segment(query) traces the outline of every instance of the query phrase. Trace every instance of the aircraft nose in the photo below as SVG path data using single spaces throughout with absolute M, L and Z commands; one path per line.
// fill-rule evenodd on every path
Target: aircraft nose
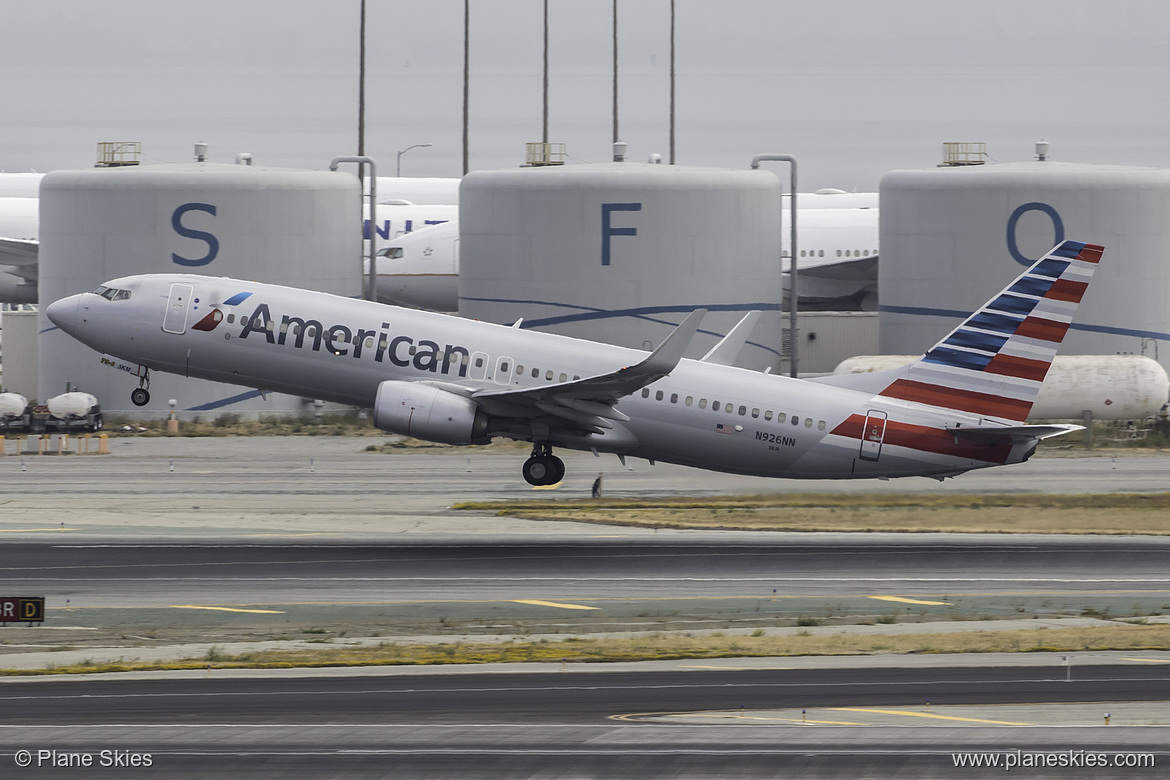
M 73 335 L 78 322 L 78 311 L 80 300 L 80 295 L 72 295 L 58 300 L 49 305 L 46 310 L 46 314 L 50 321 L 67 333 Z

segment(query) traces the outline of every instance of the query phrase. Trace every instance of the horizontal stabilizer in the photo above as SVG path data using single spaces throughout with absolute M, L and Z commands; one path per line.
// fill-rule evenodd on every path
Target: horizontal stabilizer
M 1084 426 L 1072 424 L 1048 424 L 1046 425 L 993 426 L 963 427 L 950 429 L 951 434 L 964 439 L 983 441 L 1009 441 L 1014 444 L 1034 440 L 1044 439 L 1077 431 L 1084 430 Z

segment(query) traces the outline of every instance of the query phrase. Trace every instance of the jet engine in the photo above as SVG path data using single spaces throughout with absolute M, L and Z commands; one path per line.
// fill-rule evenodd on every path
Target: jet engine
M 391 380 L 379 384 L 375 401 L 373 423 L 379 429 L 430 441 L 452 444 L 486 443 L 490 440 L 486 433 L 488 418 L 472 399 L 427 384 Z

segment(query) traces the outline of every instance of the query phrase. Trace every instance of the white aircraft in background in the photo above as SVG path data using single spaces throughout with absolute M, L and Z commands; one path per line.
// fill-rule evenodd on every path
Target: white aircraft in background
M 448 444 L 476 444 L 499 436 L 533 443 L 522 471 L 530 485 L 560 482 L 566 469 L 553 447 L 611 453 L 734 473 L 791 478 L 950 477 L 974 469 L 1026 461 L 1041 439 L 1081 429 L 1074 425 L 1025 425 L 1024 421 L 1103 251 L 1100 247 L 1067 240 L 1058 245 L 913 364 L 893 371 L 802 380 L 731 367 L 754 322 L 751 313 L 701 360 L 681 359 L 705 312 L 696 309 L 652 353 L 270 284 L 181 274 L 128 276 L 50 304 L 47 317 L 66 333 L 104 354 L 102 361 L 142 378 L 132 400 L 148 402 L 149 371 L 155 370 L 374 409 L 373 423 L 382 430 Z
M 876 310 L 879 241 L 878 193 L 847 193 L 834 189 L 798 195 L 798 265 L 801 310 L 808 311 Z M 453 313 L 459 309 L 460 236 L 456 214 L 442 224 L 418 228 L 390 241 L 378 250 L 376 290 L 379 302 Z M 784 206 L 781 222 L 782 252 L 787 259 L 790 246 L 788 205 Z M 782 275 L 782 287 L 787 292 L 789 274 L 786 269 Z M 379 206 L 379 222 L 383 211 Z
M 0 196 L 0 303 L 26 304 L 37 302 L 37 280 L 39 201 L 35 196 Z

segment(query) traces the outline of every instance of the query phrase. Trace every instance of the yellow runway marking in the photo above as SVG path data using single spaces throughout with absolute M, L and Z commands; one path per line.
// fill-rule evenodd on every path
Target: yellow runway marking
M 514 603 L 518 603 L 532 605 L 553 607 L 565 609 L 584 610 L 599 610 L 599 607 L 571 604 L 560 603 L 540 600 L 513 600 Z
M 1030 723 L 1002 721 L 974 718 L 942 715 L 931 713 L 925 713 L 909 711 L 848 707 L 840 707 L 836 708 L 829 708 L 838 711 L 845 711 L 907 716 L 934 719 L 980 723 L 999 725 L 1022 726 L 1035 725 Z
M 871 595 L 865 597 L 871 599 L 911 604 L 926 605 L 951 605 L 951 602 L 922 600 L 893 596 L 875 596 Z
M 706 665 L 684 665 L 679 668 L 722 670 L 745 671 L 757 671 L 766 670 L 770 671 L 781 670 L 792 670 L 796 667 L 746 667 L 728 666 Z
M 676 717 L 722 717 L 737 720 L 746 720 L 791 723 L 803 723 L 825 725 L 866 726 L 870 724 L 858 722 L 814 720 L 810 719 L 804 720 L 792 718 L 746 715 L 703 712 L 681 714 Z
M 240 613 L 275 614 L 285 614 L 283 611 L 258 609 L 249 609 L 225 607 L 190 605 L 171 605 L 170 608 L 233 612 Z
M 1123 658 L 1123 660 L 1138 662 L 1151 663 L 1170 663 L 1170 660 L 1162 659 L 1134 658 Z

